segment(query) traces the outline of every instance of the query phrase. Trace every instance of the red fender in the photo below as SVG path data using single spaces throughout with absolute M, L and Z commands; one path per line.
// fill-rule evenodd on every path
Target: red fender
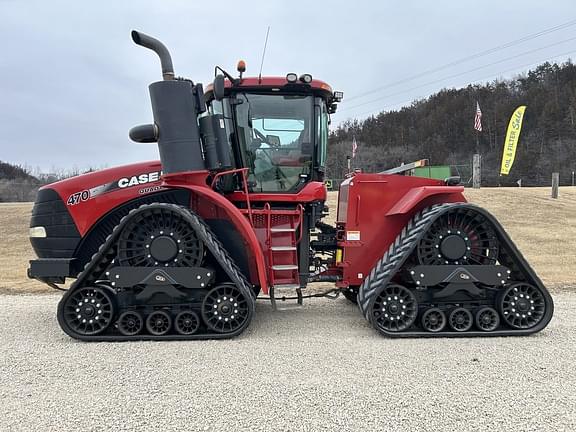
M 230 220 L 238 230 L 246 242 L 249 252 L 248 256 L 253 259 L 256 265 L 256 271 L 259 284 L 264 294 L 268 294 L 268 287 L 266 267 L 264 255 L 256 235 L 252 227 L 246 217 L 227 199 L 207 186 L 182 183 L 180 184 L 170 181 L 170 187 L 176 187 L 190 190 L 192 193 L 200 196 L 211 203 L 225 211 Z
M 434 195 L 446 195 L 461 194 L 465 191 L 463 186 L 424 186 L 411 189 L 385 214 L 389 216 L 408 213 L 417 205 L 427 198 Z M 458 198 L 462 198 L 459 195 Z

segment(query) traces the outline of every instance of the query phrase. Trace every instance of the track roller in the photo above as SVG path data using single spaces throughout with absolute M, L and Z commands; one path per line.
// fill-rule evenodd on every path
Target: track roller
M 490 307 L 484 307 L 477 311 L 475 321 L 477 328 L 483 331 L 488 332 L 496 330 L 499 326 L 500 322 L 500 319 L 497 311 Z
M 117 323 L 118 330 L 122 335 L 129 336 L 135 335 L 141 332 L 144 326 L 144 320 L 141 314 L 137 312 L 133 311 L 126 311 L 119 316 Z
M 421 321 L 422 328 L 426 331 L 435 333 L 441 331 L 445 328 L 446 324 L 446 317 L 445 313 L 441 310 L 437 308 L 431 308 L 426 310 L 422 316 Z
M 184 335 L 190 335 L 195 333 L 199 329 L 200 323 L 200 319 L 196 313 L 191 311 L 182 311 L 176 316 L 174 324 L 175 329 L 177 333 Z
M 170 329 L 172 324 L 172 320 L 169 314 L 164 311 L 159 310 L 153 312 L 147 317 L 146 322 L 146 328 L 149 333 L 153 335 L 158 336 L 166 334 Z
M 472 326 L 474 321 L 472 313 L 469 310 L 462 307 L 455 308 L 450 314 L 448 321 L 450 326 L 454 331 L 461 332 L 465 332 L 469 330 Z

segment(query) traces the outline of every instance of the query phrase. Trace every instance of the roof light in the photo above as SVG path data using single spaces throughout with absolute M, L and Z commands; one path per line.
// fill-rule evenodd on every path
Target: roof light
M 309 74 L 304 74 L 300 76 L 299 80 L 304 83 L 309 84 L 312 82 L 312 76 Z
M 239 60 L 237 64 L 237 71 L 241 73 L 245 72 L 246 70 L 246 64 L 244 60 Z
M 34 238 L 46 238 L 47 236 L 45 228 L 42 226 L 38 226 L 36 227 L 31 227 L 29 230 L 29 237 Z
M 297 80 L 298 79 L 297 74 L 293 73 L 288 73 L 286 76 L 286 80 L 290 83 L 295 83 Z
M 333 94 L 334 101 L 341 102 L 343 98 L 343 92 L 339 91 L 335 91 Z

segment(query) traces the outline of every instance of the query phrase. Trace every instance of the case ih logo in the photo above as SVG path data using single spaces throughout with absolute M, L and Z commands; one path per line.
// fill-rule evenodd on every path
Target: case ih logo
M 119 189 L 123 189 L 134 186 L 156 182 L 160 180 L 161 171 L 145 173 L 129 177 L 125 177 L 113 182 L 98 186 L 71 194 L 68 198 L 67 205 L 75 205 L 109 192 Z M 140 194 L 150 193 L 162 189 L 158 186 L 156 187 L 150 187 L 138 190 Z
M 146 173 L 135 176 L 122 178 L 118 182 L 118 188 L 124 188 L 149 183 L 159 181 L 161 172 L 153 172 L 149 173 Z

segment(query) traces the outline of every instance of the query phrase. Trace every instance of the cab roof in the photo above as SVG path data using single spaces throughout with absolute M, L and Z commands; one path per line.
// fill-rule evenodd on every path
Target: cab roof
M 241 80 L 237 79 L 234 85 L 227 79 L 224 81 L 227 92 L 233 89 L 237 91 L 270 91 L 293 92 L 295 93 L 300 91 L 313 93 L 328 99 L 332 97 L 333 91 L 330 85 L 323 81 L 314 79 L 308 84 L 298 81 L 294 83 L 288 82 L 286 77 L 273 76 L 267 77 L 243 77 Z M 208 99 L 212 99 L 213 84 L 211 83 L 206 86 L 205 93 Z

